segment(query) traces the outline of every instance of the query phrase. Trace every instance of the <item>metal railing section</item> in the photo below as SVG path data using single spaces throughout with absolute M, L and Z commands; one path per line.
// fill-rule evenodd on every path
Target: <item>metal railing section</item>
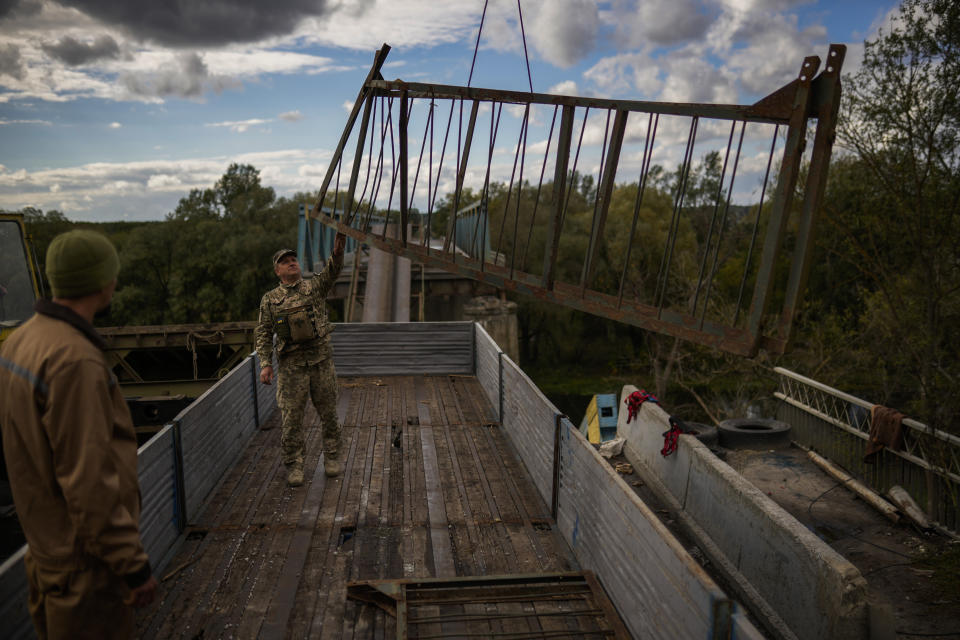
M 863 458 L 870 433 L 872 403 L 778 366 L 779 390 L 773 395 L 784 403 L 778 415 L 792 424 L 796 440 L 819 451 L 845 468 L 877 491 L 886 492 L 893 484 L 901 484 L 925 508 L 929 517 L 955 532 L 958 527 L 958 496 L 960 492 L 960 438 L 909 418 L 903 420 L 903 450 L 884 449 L 872 464 L 864 463 Z
M 813 237 L 829 165 L 840 95 L 840 74 L 846 47 L 832 44 L 820 74 L 821 58 L 807 56 L 792 81 L 752 105 L 716 105 L 619 100 L 384 80 L 380 72 L 391 47 L 381 47 L 354 104 L 309 216 L 372 247 L 519 293 L 743 355 L 786 351 L 812 258 Z M 371 224 L 378 216 L 395 221 L 401 237 L 393 237 Z M 416 218 L 420 237 L 407 236 Z M 791 265 L 781 276 L 775 266 L 785 261 Z M 813 145 L 806 145 L 808 125 L 813 130 Z M 340 220 L 328 214 L 330 209 L 343 213 Z

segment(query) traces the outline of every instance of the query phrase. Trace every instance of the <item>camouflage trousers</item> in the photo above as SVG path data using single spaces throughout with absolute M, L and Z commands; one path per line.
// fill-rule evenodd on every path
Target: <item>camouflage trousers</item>
M 323 450 L 328 458 L 338 459 L 341 446 L 341 427 L 338 421 L 336 411 L 338 386 L 332 357 L 327 357 L 315 363 L 292 357 L 280 362 L 277 385 L 277 398 L 282 420 L 281 446 L 283 463 L 288 466 L 303 466 L 305 437 L 304 416 L 306 402 L 308 394 L 320 418 L 323 436 Z

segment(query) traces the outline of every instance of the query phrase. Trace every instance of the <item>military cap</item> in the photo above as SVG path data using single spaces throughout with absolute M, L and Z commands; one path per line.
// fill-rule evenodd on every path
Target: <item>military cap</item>
M 290 249 L 281 249 L 274 254 L 273 259 L 273 264 L 277 264 L 280 260 L 289 255 L 297 256 L 296 250 Z

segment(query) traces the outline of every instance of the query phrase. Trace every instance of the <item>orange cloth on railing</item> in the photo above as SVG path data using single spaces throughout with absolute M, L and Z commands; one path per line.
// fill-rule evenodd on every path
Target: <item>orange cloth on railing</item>
M 897 410 L 875 404 L 871 409 L 871 425 L 869 438 L 863 462 L 873 463 L 876 455 L 885 448 L 889 448 L 893 450 L 899 450 L 903 448 L 903 432 L 902 421 L 905 416 Z

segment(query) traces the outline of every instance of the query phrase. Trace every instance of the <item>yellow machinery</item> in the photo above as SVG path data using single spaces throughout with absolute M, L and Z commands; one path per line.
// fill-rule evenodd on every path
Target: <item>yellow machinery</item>
M 34 303 L 40 295 L 38 272 L 30 250 L 29 242 L 25 230 L 23 213 L 0 213 L 0 344 L 18 326 L 32 315 Z

